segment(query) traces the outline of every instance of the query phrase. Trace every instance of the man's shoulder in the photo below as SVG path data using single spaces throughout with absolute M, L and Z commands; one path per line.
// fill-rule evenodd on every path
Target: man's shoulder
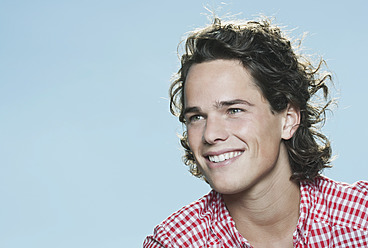
M 368 189 L 368 181 L 358 181 L 352 184 L 341 182 L 335 181 L 326 177 L 322 176 L 316 179 L 314 184 L 318 194 L 322 194 L 329 203 L 333 203 L 337 201 L 342 200 L 346 202 L 354 202 L 359 205 L 366 203 L 367 205 Z
M 211 192 L 194 202 L 183 207 L 171 215 L 161 223 L 155 227 L 154 234 L 147 237 L 145 241 L 145 247 L 152 247 L 147 244 L 156 242 L 171 248 L 171 245 L 178 246 L 184 246 L 188 244 L 195 244 L 202 245 L 203 239 L 210 237 L 210 226 L 213 219 L 217 214 L 222 198 L 220 194 L 212 190 Z
M 220 195 L 215 191 L 211 191 L 211 192 L 197 200 L 183 207 L 171 215 L 160 224 L 160 225 L 170 229 L 176 228 L 183 225 L 195 225 L 199 224 L 204 221 L 209 221 L 213 214 L 214 209 L 214 205 L 216 205 L 220 199 Z
M 349 184 L 335 181 L 325 177 L 319 177 L 314 181 L 313 188 L 313 199 L 312 200 L 315 204 L 315 208 L 319 214 L 319 218 L 327 222 L 331 225 L 348 226 L 360 229 L 368 230 L 368 182 L 364 181 L 358 181 L 353 184 Z

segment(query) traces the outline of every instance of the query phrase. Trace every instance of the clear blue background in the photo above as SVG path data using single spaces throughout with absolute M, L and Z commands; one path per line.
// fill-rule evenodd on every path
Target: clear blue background
M 195 200 L 210 190 L 205 183 L 191 176 L 181 161 L 181 150 L 175 133 L 182 132 L 180 123 L 169 114 L 167 94 L 171 76 L 179 67 L 175 48 L 186 32 L 209 23 L 204 6 L 217 10 L 219 16 L 241 13 L 238 18 L 250 19 L 261 13 L 276 17 L 276 22 L 293 30 L 295 36 L 310 32 L 304 43 L 308 53 L 322 54 L 335 74 L 336 89 L 335 96 L 341 97 L 339 106 L 324 129 L 332 140 L 336 159 L 334 168 L 324 173 L 334 179 L 349 182 L 368 178 L 368 164 L 365 156 L 368 136 L 367 127 L 367 42 L 368 38 L 367 21 L 368 2 L 364 0 L 338 1 L 257 1 L 233 0 L 228 2 L 187 0 L 183 1 L 126 1 L 110 0 L 100 1 L 74 0 L 56 1 L 36 0 L 32 1 L 0 0 L 0 248 L 83 247 L 140 247 L 145 236 L 152 232 L 154 226 L 180 207 Z

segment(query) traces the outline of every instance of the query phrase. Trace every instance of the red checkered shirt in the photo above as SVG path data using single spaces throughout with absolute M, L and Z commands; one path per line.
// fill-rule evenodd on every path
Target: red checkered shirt
M 296 229 L 293 234 L 293 246 L 299 248 L 310 247 L 368 247 L 368 182 L 360 181 L 352 185 L 336 182 L 325 177 L 319 177 L 311 183 L 305 182 L 300 183 L 301 198 L 300 207 L 300 215 Z M 179 247 L 242 247 L 247 248 L 252 247 L 249 243 L 237 230 L 234 222 L 226 208 L 221 195 L 212 190 L 208 195 L 176 212 L 155 228 L 154 233 L 146 238 L 143 246 L 147 248 L 166 247 L 170 248 Z

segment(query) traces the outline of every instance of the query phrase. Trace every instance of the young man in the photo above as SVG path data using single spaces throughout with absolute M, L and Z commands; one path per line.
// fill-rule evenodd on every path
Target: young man
M 315 69 L 310 62 L 294 52 L 288 39 L 283 36 L 279 28 L 271 25 L 267 20 L 240 24 L 232 23 L 223 24 L 218 18 L 211 26 L 195 31 L 188 37 L 178 76 L 170 88 L 172 114 L 177 114 L 186 127 L 181 143 L 185 150 L 184 160 L 194 175 L 204 179 L 213 189 L 209 194 L 176 212 L 155 228 L 154 234 L 147 237 L 143 247 L 327 247 L 368 247 L 368 182 L 359 181 L 353 185 L 335 182 L 321 175 L 321 170 L 329 166 L 331 154 L 330 142 L 319 130 L 317 125 L 324 121 L 324 113 L 328 104 L 319 107 L 310 100 L 320 89 L 327 100 L 329 75 L 320 72 L 322 60 Z

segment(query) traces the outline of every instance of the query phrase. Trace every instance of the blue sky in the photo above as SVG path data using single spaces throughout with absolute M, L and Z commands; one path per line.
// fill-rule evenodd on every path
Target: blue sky
M 252 19 L 261 13 L 276 18 L 276 22 L 293 30 L 293 35 L 298 37 L 304 32 L 310 32 L 304 43 L 308 53 L 323 55 L 335 77 L 336 90 L 334 94 L 340 98 L 339 105 L 324 129 L 333 142 L 334 154 L 338 156 L 333 169 L 326 171 L 326 176 L 351 183 L 368 177 L 368 163 L 364 156 L 368 137 L 365 101 L 368 88 L 366 73 L 368 51 L 365 44 L 368 39 L 367 20 L 368 2 L 364 0 L 340 1 L 255 1 L 235 0 L 224 3 L 220 1 L 119 1 L 115 0 L 97 1 L 52 1 L 38 0 L 32 1 L 0 0 L 0 247 L 9 248 L 78 247 L 140 247 L 145 236 L 152 232 L 154 226 L 180 207 L 195 200 L 210 190 L 205 183 L 191 176 L 181 161 L 181 151 L 176 134 L 181 132 L 181 124 L 169 114 L 167 94 L 171 76 L 179 67 L 176 48 L 186 32 L 208 23 L 205 7 L 215 9 L 219 16 L 231 14 L 243 19 Z

